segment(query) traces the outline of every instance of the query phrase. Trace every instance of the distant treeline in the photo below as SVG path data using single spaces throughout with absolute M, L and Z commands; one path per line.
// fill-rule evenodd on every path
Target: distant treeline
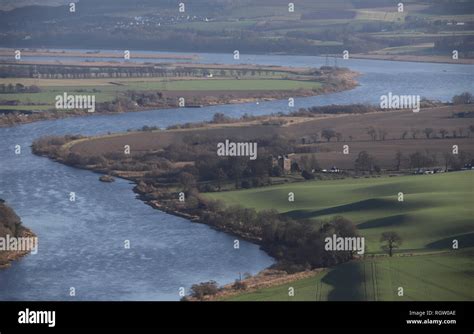
M 62 65 L 45 65 L 15 64 L 0 64 L 0 77 L 19 77 L 57 79 L 72 79 L 95 78 L 119 78 L 142 77 L 203 77 L 210 73 L 221 76 L 239 76 L 249 75 L 254 76 L 273 71 L 266 69 L 247 69 L 243 68 L 239 69 L 225 68 L 212 70 L 204 68 L 180 67 L 179 66 L 171 68 L 154 65 L 140 66 L 84 66 Z M 322 73 L 317 70 L 314 74 L 320 75 Z
M 337 105 L 315 106 L 307 108 L 301 108 L 297 111 L 292 112 L 288 115 L 292 116 L 305 117 L 310 117 L 316 114 L 342 114 L 346 113 L 360 114 L 364 113 L 373 112 L 379 110 L 376 106 L 368 104 L 353 104 L 349 105 Z
M 40 92 L 40 88 L 36 85 L 26 86 L 19 83 L 18 83 L 14 85 L 12 84 L 0 84 L 0 93 L 36 93 Z
M 309 269 L 334 266 L 352 259 L 354 255 L 352 251 L 326 251 L 324 247 L 326 237 L 331 237 L 335 234 L 339 237 L 354 237 L 358 235 L 355 225 L 349 220 L 342 217 L 335 217 L 330 220 L 319 222 L 303 220 L 295 220 L 279 214 L 276 210 L 266 211 L 257 211 L 251 208 L 243 208 L 238 206 L 224 207 L 220 202 L 206 201 L 200 201 L 203 207 L 201 219 L 204 223 L 222 230 L 245 236 L 248 235 L 259 239 L 263 250 L 280 261 L 280 265 L 289 272 L 294 272 Z

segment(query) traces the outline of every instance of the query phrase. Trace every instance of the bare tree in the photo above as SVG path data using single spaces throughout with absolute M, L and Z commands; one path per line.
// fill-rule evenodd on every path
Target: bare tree
M 390 258 L 391 257 L 393 256 L 393 251 L 395 248 L 399 248 L 399 247 L 402 243 L 402 239 L 400 235 L 396 232 L 392 231 L 386 231 L 388 232 L 383 232 L 380 239 L 380 242 L 384 242 L 387 244 L 382 245 L 382 249 L 388 250 Z
M 373 141 L 375 141 L 377 138 L 377 133 L 376 131 L 373 127 L 369 127 L 367 130 L 367 134 L 370 136 Z
M 183 187 L 184 191 L 186 191 L 187 192 L 196 187 L 196 181 L 194 175 L 187 172 L 184 172 L 180 173 L 178 178 L 179 184 Z
M 445 170 L 448 171 L 450 165 L 452 164 L 453 160 L 453 155 L 450 153 L 447 152 L 443 154 L 443 157 L 445 166 Z
M 360 171 L 371 171 L 374 169 L 375 163 L 375 159 L 365 151 L 361 151 L 355 161 L 355 170 Z
M 427 139 L 430 139 L 431 135 L 434 131 L 433 128 L 425 128 L 423 131 Z
M 325 138 L 329 143 L 331 139 L 336 136 L 336 132 L 332 129 L 323 129 L 321 135 L 324 139 Z
M 400 170 L 402 162 L 403 162 L 404 157 L 401 151 L 397 151 L 395 155 L 396 169 L 398 171 Z
M 412 138 L 415 139 L 416 139 L 418 135 L 420 132 L 420 130 L 418 129 L 411 129 Z
M 407 134 L 408 136 L 408 131 L 405 130 L 402 134 L 401 137 L 401 139 L 404 139 L 402 140 L 406 139 Z
M 388 133 L 387 132 L 385 129 L 379 129 L 378 132 L 378 136 L 379 140 L 385 141 L 383 140 L 385 140 Z
M 439 131 L 440 134 L 442 138 L 442 139 L 446 139 L 445 138 L 448 132 L 446 129 L 442 128 L 443 129 L 439 129 L 438 133 Z

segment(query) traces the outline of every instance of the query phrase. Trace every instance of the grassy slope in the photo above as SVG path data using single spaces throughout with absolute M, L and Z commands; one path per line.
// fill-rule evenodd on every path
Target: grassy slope
M 402 250 L 427 248 L 438 249 L 450 247 L 451 238 L 459 235 L 460 246 L 474 246 L 474 233 L 472 199 L 474 184 L 472 171 L 453 173 L 430 175 L 360 179 L 347 179 L 343 180 L 296 183 L 278 186 L 209 194 L 207 196 L 225 201 L 230 204 L 237 203 L 244 206 L 259 209 L 274 208 L 295 218 L 321 219 L 339 215 L 352 219 L 358 226 L 360 233 L 366 237 L 367 252 L 380 252 L 379 238 L 382 231 L 393 230 L 399 232 L 403 239 Z M 295 192 L 295 203 L 288 202 L 288 192 Z M 404 192 L 404 202 L 398 202 L 398 192 Z
M 474 249 L 441 254 L 407 257 L 381 258 L 352 262 L 341 265 L 313 277 L 282 285 L 236 296 L 228 299 L 235 301 L 311 301 L 341 300 L 396 301 L 431 300 L 474 300 L 474 282 L 473 278 L 474 258 Z M 292 286 L 295 290 L 295 297 L 288 297 L 288 288 Z M 404 296 L 400 297 L 397 293 L 398 286 L 404 288 Z

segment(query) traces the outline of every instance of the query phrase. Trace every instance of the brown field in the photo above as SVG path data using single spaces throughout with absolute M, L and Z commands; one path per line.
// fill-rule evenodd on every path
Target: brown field
M 335 165 L 341 168 L 351 168 L 355 159 L 360 151 L 365 150 L 375 157 L 383 169 L 392 167 L 395 153 L 400 150 L 406 155 L 414 152 L 427 150 L 431 153 L 436 154 L 442 165 L 442 153 L 450 152 L 454 144 L 458 145 L 460 150 L 474 153 L 474 138 L 467 128 L 474 123 L 474 119 L 451 118 L 453 112 L 474 110 L 472 106 L 447 106 L 423 109 L 418 114 L 411 111 L 397 111 L 381 112 L 358 115 L 341 115 L 333 116 L 325 115 L 315 118 L 299 118 L 283 117 L 288 123 L 284 126 L 255 124 L 255 122 L 243 122 L 227 124 L 210 125 L 203 128 L 171 130 L 148 132 L 134 132 L 87 139 L 73 142 L 70 148 L 72 152 L 88 156 L 96 156 L 111 152 L 122 152 L 124 145 L 130 145 L 133 151 L 140 152 L 158 150 L 171 144 L 182 143 L 184 138 L 192 136 L 195 138 L 204 137 L 219 141 L 227 139 L 247 141 L 251 140 L 269 138 L 279 135 L 295 140 L 299 144 L 303 137 L 319 133 L 326 128 L 331 128 L 343 135 L 343 139 L 339 142 L 334 139 L 330 142 L 318 142 L 313 144 L 299 145 L 310 147 L 312 152 L 316 152 L 322 168 L 326 168 Z M 385 140 L 372 141 L 366 130 L 369 126 L 387 131 L 387 135 Z M 438 138 L 427 139 L 422 130 L 428 127 L 433 128 Z M 450 138 L 453 130 L 459 131 L 461 127 L 463 131 L 464 138 Z M 448 130 L 447 138 L 442 139 L 437 131 L 442 128 Z M 416 139 L 412 138 L 410 129 L 416 129 L 421 130 Z M 342 154 L 343 145 L 349 145 L 349 155 Z M 401 136 L 404 131 L 408 131 L 407 139 L 402 140 Z M 351 135 L 353 140 L 348 140 Z

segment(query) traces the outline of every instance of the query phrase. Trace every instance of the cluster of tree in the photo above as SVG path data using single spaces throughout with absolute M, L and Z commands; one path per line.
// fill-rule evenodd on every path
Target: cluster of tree
M 5 235 L 16 236 L 19 234 L 21 227 L 21 223 L 20 219 L 11 208 L 4 203 L 4 200 L 0 199 L 0 237 L 3 238 L 7 236 Z
M 47 155 L 54 158 L 59 158 L 61 153 L 60 150 L 61 146 L 70 141 L 78 139 L 83 138 L 82 136 L 78 135 L 67 135 L 65 136 L 46 136 L 35 140 L 32 144 L 32 153 L 39 155 Z
M 156 105 L 157 103 L 161 103 L 163 100 L 163 95 L 161 92 L 157 91 L 134 91 L 130 90 L 130 91 L 125 92 L 125 94 L 130 100 L 134 102 L 139 106 L 145 106 Z
M 457 154 L 453 154 L 449 152 L 444 153 L 440 160 L 437 154 L 427 151 L 418 151 L 408 154 L 404 154 L 400 151 L 397 151 L 394 159 L 396 171 L 405 168 L 409 168 L 416 169 L 443 166 L 445 170 L 461 170 L 465 165 L 474 163 L 472 155 L 465 151 L 461 151 Z
M 260 239 L 260 243 L 263 249 L 283 263 L 292 264 L 292 268 L 296 269 L 293 265 L 298 265 L 300 270 L 308 268 L 312 268 L 333 266 L 351 259 L 354 254 L 350 251 L 325 251 L 325 237 L 331 237 L 335 234 L 339 237 L 354 237 L 358 235 L 355 225 L 349 220 L 342 217 L 335 217 L 327 221 L 320 222 L 301 220 L 295 220 L 279 214 L 274 210 L 257 211 L 253 209 L 236 206 L 232 207 L 224 207 L 219 202 L 211 201 L 205 201 L 206 210 L 202 216 L 203 222 L 220 229 L 242 235 Z
M 95 78 L 120 78 L 143 77 L 176 77 L 203 76 L 208 71 L 207 69 L 187 67 L 175 67 L 171 69 L 164 66 L 156 66 L 156 64 L 150 64 L 143 66 L 93 66 L 95 67 L 51 64 L 41 64 L 37 65 L 23 64 L 5 64 L 0 67 L 0 77 L 26 77 L 56 79 L 72 79 Z M 237 75 L 242 74 L 244 70 L 235 70 Z M 254 70 L 249 73 L 255 73 Z
M 434 50 L 441 52 L 448 53 L 452 52 L 452 50 L 458 50 L 461 57 L 472 57 L 474 54 L 474 38 L 471 36 L 452 36 L 452 35 L 448 37 L 438 38 L 435 41 Z
M 429 127 L 422 129 L 418 129 L 414 128 L 410 130 L 410 137 L 413 139 L 417 139 L 420 135 L 424 135 L 426 139 L 435 139 L 439 138 L 443 139 L 448 138 L 462 138 L 467 136 L 471 136 L 474 131 L 474 126 L 472 125 L 467 128 L 461 128 L 448 130 L 444 128 L 436 129 Z M 406 139 L 409 133 L 406 129 L 401 135 L 401 139 Z M 436 135 L 438 132 L 439 136 Z
M 371 155 L 366 151 L 361 151 L 358 155 L 356 159 L 355 158 L 354 167 L 355 171 L 360 172 L 366 172 L 364 171 L 373 172 L 380 172 L 381 168 L 377 165 L 375 157 Z
M 191 287 L 190 292 L 191 290 L 190 296 L 200 300 L 207 296 L 212 296 L 216 294 L 219 290 L 219 288 L 217 282 L 212 280 L 213 281 L 204 282 L 197 284 L 193 284 Z
M 354 104 L 350 105 L 335 105 L 319 106 L 315 106 L 307 108 L 301 108 L 297 111 L 290 112 L 290 116 L 305 117 L 311 117 L 315 115 L 322 114 L 359 114 L 373 112 L 379 109 L 375 106 L 367 104 Z
M 123 96 L 119 96 L 114 99 L 115 100 L 96 103 L 96 112 L 101 113 L 106 113 L 123 112 L 135 110 L 138 106 L 137 102 L 133 101 L 130 97 Z
M 0 93 L 37 93 L 41 91 L 39 87 L 35 85 L 27 86 L 26 86 L 22 84 L 18 83 L 14 85 L 12 84 L 0 84 Z
M 379 140 L 383 141 L 387 138 L 388 132 L 387 130 L 383 128 L 377 129 L 371 126 L 367 129 L 367 133 L 373 141 Z
M 321 137 L 327 140 L 327 142 L 330 142 L 332 138 L 336 138 L 336 139 L 338 142 L 342 140 L 343 138 L 342 134 L 339 132 L 337 132 L 333 129 L 323 129 L 321 133 Z
M 436 139 L 457 138 L 470 137 L 474 131 L 474 126 L 472 125 L 467 128 L 463 128 L 453 129 L 448 130 L 444 128 L 436 129 L 429 127 L 422 129 L 412 128 L 412 129 L 403 131 L 400 136 L 400 139 L 404 140 L 408 138 L 415 139 L 423 138 L 430 139 Z M 372 141 L 383 141 L 387 139 L 388 133 L 387 129 L 381 128 L 376 128 L 372 127 L 367 128 L 367 133 L 370 137 Z
M 463 92 L 463 93 L 453 96 L 452 101 L 452 103 L 456 105 L 463 104 L 470 104 L 474 103 L 474 99 L 472 94 L 468 92 Z

